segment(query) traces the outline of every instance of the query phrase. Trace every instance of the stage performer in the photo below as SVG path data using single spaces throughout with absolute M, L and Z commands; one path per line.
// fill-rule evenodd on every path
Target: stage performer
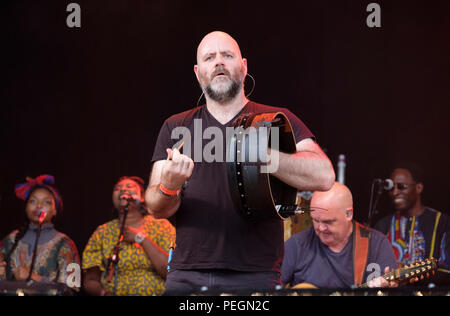
M 387 235 L 396 255 L 397 260 L 400 265 L 410 264 L 417 260 L 421 260 L 432 257 L 438 259 L 439 268 L 437 274 L 432 281 L 437 284 L 446 285 L 450 285 L 450 260 L 449 256 L 450 248 L 450 217 L 445 214 L 423 204 L 422 199 L 422 193 L 424 189 L 424 172 L 416 163 L 410 162 L 399 163 L 393 170 L 390 177 L 394 184 L 393 188 L 389 193 L 392 200 L 395 212 L 382 218 L 377 224 L 375 228 Z
M 311 215 L 314 226 L 307 230 L 293 235 L 286 243 L 284 260 L 282 266 L 282 280 L 284 285 L 307 287 L 312 286 L 322 288 L 348 288 L 354 285 L 359 287 L 365 283 L 370 287 L 397 287 L 397 282 L 388 282 L 381 275 L 388 273 L 392 269 L 396 269 L 397 265 L 393 251 L 386 237 L 381 233 L 359 224 L 353 218 L 353 198 L 349 189 L 344 185 L 336 182 L 331 190 L 324 192 L 315 192 L 311 200 Z
M 241 114 L 250 113 L 282 112 L 289 118 L 294 130 L 297 152 L 292 154 L 279 153 L 278 169 L 272 174 L 282 181 L 300 190 L 329 190 L 334 182 L 335 176 L 332 165 L 317 143 L 315 138 L 308 128 L 289 109 L 259 104 L 249 100 L 244 93 L 244 80 L 247 75 L 247 60 L 243 58 L 237 42 L 225 32 L 216 31 L 206 35 L 201 41 L 197 50 L 197 63 L 194 67 L 195 74 L 206 99 L 206 104 L 172 116 L 165 121 L 161 129 L 154 149 L 152 170 L 145 198 L 148 207 L 156 218 L 171 218 L 177 231 L 176 246 L 166 281 L 167 294 L 178 292 L 196 292 L 202 289 L 219 290 L 273 289 L 280 284 L 280 271 L 283 254 L 283 224 L 280 218 L 250 222 L 239 215 L 230 196 L 225 158 L 209 160 L 181 153 L 175 145 L 182 140 L 172 138 L 172 131 L 178 127 L 187 128 L 194 139 L 201 137 L 207 129 L 221 132 L 223 144 L 226 144 L 226 131 Z M 191 153 L 199 153 L 194 145 L 195 141 L 191 141 Z M 225 155 L 226 147 L 216 149 L 215 155 L 220 151 Z
M 15 186 L 15 193 L 18 198 L 25 201 L 26 220 L 22 227 L 14 231 L 0 242 L 0 279 L 20 281 L 51 282 L 63 283 L 69 285 L 75 289 L 78 285 L 67 282 L 70 273 L 74 272 L 69 265 L 75 264 L 79 265 L 80 261 L 76 245 L 68 236 L 56 230 L 53 224 L 55 216 L 59 216 L 63 209 L 63 201 L 59 192 L 55 187 L 55 178 L 50 175 L 42 175 L 34 179 L 27 177 L 26 182 Z M 33 270 L 29 272 L 33 264 Z
M 160 295 L 164 290 L 164 284 L 167 270 L 168 254 L 169 249 L 175 238 L 175 232 L 173 226 L 166 220 L 155 220 L 148 212 L 144 204 L 144 181 L 138 177 L 122 177 L 115 185 L 113 190 L 112 199 L 117 218 L 98 227 L 89 240 L 84 250 L 82 260 L 82 268 L 85 272 L 84 289 L 87 294 L 99 296 L 110 296 L 114 295 L 125 296 L 143 296 Z M 125 214 L 125 210 L 127 210 L 124 226 L 123 240 L 119 242 L 118 262 L 115 267 L 110 260 L 119 238 L 121 227 Z

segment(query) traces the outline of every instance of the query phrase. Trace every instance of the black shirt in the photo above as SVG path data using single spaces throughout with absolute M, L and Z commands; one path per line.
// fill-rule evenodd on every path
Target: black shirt
M 280 271 L 283 254 L 283 222 L 276 218 L 254 222 L 249 222 L 239 215 L 232 201 L 229 190 L 226 166 L 226 162 L 198 162 L 199 154 L 195 158 L 194 141 L 190 144 L 185 144 L 183 149 L 191 147 L 191 157 L 194 161 L 194 172 L 183 189 L 181 204 L 175 215 L 170 219 L 176 229 L 176 247 L 170 266 L 174 269 L 225 269 L 254 272 L 259 271 Z M 200 130 L 202 136 L 206 128 L 213 127 L 219 128 L 222 132 L 224 146 L 226 142 L 226 128 L 231 127 L 235 119 L 240 115 L 246 113 L 254 113 L 283 112 L 290 120 L 297 143 L 306 138 L 315 138 L 309 130 L 298 118 L 287 109 L 263 105 L 252 102 L 248 102 L 244 108 L 229 122 L 224 125 L 217 121 L 209 112 L 205 105 L 172 116 L 165 121 L 160 131 L 153 155 L 152 161 L 166 160 L 167 156 L 166 148 L 171 148 L 183 137 L 171 139 L 172 131 L 177 127 L 184 126 L 189 130 L 193 139 L 198 138 Z M 203 149 L 212 139 L 202 139 Z M 224 147 L 223 152 L 224 160 L 226 151 Z

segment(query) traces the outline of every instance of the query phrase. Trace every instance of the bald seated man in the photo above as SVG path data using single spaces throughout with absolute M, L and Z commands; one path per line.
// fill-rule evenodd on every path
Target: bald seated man
M 299 288 L 312 285 L 319 288 L 347 288 L 369 282 L 368 287 L 394 287 L 398 285 L 393 282 L 388 282 L 380 276 L 389 272 L 389 268 L 397 268 L 394 252 L 387 239 L 384 235 L 374 230 L 359 226 L 353 219 L 353 199 L 350 191 L 345 185 L 335 182 L 331 190 L 324 192 L 315 192 L 311 200 L 311 215 L 314 227 L 292 236 L 285 244 L 285 253 L 282 268 L 282 281 L 284 285 L 295 286 Z M 365 238 L 369 232 L 368 252 L 357 250 L 355 256 L 353 252 L 356 237 L 360 231 L 356 231 L 357 224 Z M 355 281 L 354 257 L 359 255 L 367 259 L 362 268 L 359 281 Z
M 249 100 L 244 93 L 244 82 L 248 69 L 247 60 L 242 57 L 238 42 L 225 32 L 216 31 L 206 35 L 201 41 L 197 50 L 197 62 L 193 69 L 201 89 L 205 96 L 206 104 L 198 107 L 187 106 L 188 110 L 170 117 L 164 122 L 155 145 L 152 159 L 153 165 L 145 198 L 148 207 L 155 218 L 169 218 L 176 228 L 176 244 L 166 282 L 166 294 L 175 293 L 199 292 L 202 288 L 214 291 L 261 289 L 272 289 L 281 283 L 280 277 L 283 254 L 283 222 L 276 218 L 251 222 L 242 217 L 232 200 L 227 179 L 226 156 L 226 131 L 241 114 L 249 113 L 284 112 L 292 124 L 296 140 L 297 152 L 293 154 L 279 153 L 278 169 L 274 168 L 273 175 L 288 184 L 301 190 L 328 190 L 333 184 L 335 177 L 332 165 L 317 143 L 311 131 L 289 109 L 259 104 Z M 214 160 L 205 159 L 211 139 L 219 142 L 214 142 Z M 214 137 L 203 137 L 205 131 L 215 130 Z M 182 153 L 177 149 L 184 140 Z M 203 147 L 193 147 L 203 143 Z

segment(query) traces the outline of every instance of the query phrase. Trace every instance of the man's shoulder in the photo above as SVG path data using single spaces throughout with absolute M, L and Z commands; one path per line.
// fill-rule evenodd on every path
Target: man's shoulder
M 311 241 L 314 236 L 314 231 L 313 227 L 311 227 L 307 229 L 297 233 L 291 236 L 291 238 L 286 241 L 286 244 L 290 244 L 294 243 L 298 246 L 302 247 L 306 247 Z
M 450 228 L 450 216 L 447 214 L 439 211 L 435 209 L 429 207 L 425 207 L 425 211 L 423 215 L 422 213 L 423 220 L 426 225 L 434 225 L 438 219 L 439 226 L 438 230 L 440 231 L 445 230 L 443 231 L 448 231 Z
M 374 227 L 375 230 L 380 232 L 384 234 L 387 234 L 389 230 L 392 220 L 392 219 L 395 214 L 396 213 L 391 213 L 387 215 L 386 215 L 379 220 L 378 221 Z
M 285 107 L 281 107 L 268 105 L 259 103 L 250 100 L 248 108 L 249 112 L 259 113 L 263 113 L 282 112 L 290 115 L 293 113 Z
M 369 228 L 371 239 L 375 239 L 380 240 L 385 239 L 387 238 L 385 233 L 375 228 Z
M 382 232 L 378 230 L 375 228 L 369 227 L 359 223 L 360 222 L 354 222 L 361 228 L 359 228 L 361 236 L 366 236 L 366 237 L 370 235 L 370 239 L 373 240 L 381 240 L 386 238 L 386 235 Z
M 166 123 L 173 125 L 182 125 L 191 120 L 201 115 L 201 111 L 202 111 L 204 106 L 199 106 L 194 108 L 178 113 L 175 114 L 166 119 Z
M 425 208 L 425 212 L 424 213 L 429 215 L 435 217 L 440 213 L 440 217 L 443 219 L 448 219 L 449 217 L 448 215 L 444 213 L 430 207 L 426 206 Z

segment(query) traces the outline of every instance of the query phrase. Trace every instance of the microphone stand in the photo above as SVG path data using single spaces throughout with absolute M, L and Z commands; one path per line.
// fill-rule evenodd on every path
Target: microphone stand
M 38 227 L 36 234 L 36 237 L 33 251 L 32 260 L 28 277 L 26 281 L 26 282 L 30 282 L 32 278 L 32 274 L 34 267 L 37 255 L 37 251 L 38 245 L 39 240 L 42 227 L 42 224 L 39 224 Z
M 117 280 L 118 267 L 119 257 L 119 252 L 121 249 L 120 244 L 123 240 L 124 236 L 124 231 L 126 219 L 128 214 L 129 202 L 128 202 L 124 208 L 123 211 L 123 216 L 120 229 L 119 238 L 115 246 L 114 247 L 112 255 L 108 260 L 106 272 L 108 273 L 108 277 L 106 281 L 111 282 L 114 273 L 115 276 L 114 289 L 114 295 L 116 294 Z
M 371 227 L 372 221 L 373 216 L 377 214 L 378 212 L 376 209 L 378 203 L 381 196 L 383 192 L 383 186 L 375 180 L 372 183 L 371 194 L 369 208 L 368 218 L 366 223 L 368 227 Z M 377 193 L 374 202 L 374 187 L 377 182 L 379 184 Z

